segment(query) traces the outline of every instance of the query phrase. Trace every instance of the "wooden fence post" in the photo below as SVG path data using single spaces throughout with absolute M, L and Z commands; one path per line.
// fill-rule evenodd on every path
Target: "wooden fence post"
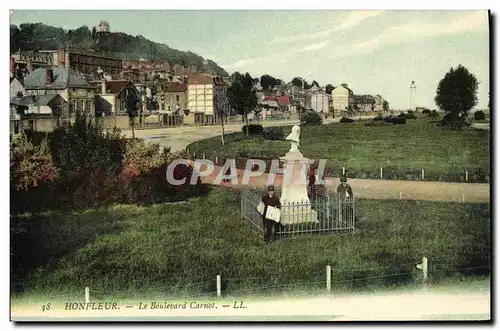
M 90 301 L 90 292 L 89 287 L 85 287 L 85 302 L 87 305 Z
M 327 292 L 330 292 L 331 290 L 331 267 L 332 266 L 328 265 L 326 267 L 326 286 Z
M 421 171 L 421 179 L 424 180 L 425 178 L 424 173 L 425 175 L 424 170 L 423 168 Z
M 399 191 L 399 198 L 401 201 L 402 197 L 402 191 Z
M 342 174 L 345 175 L 345 167 L 342 167 Z
M 217 297 L 220 298 L 221 296 L 221 276 L 219 275 L 217 275 L 216 279 L 217 293 Z
M 467 183 L 468 179 L 468 172 L 466 169 L 465 174 L 465 180 Z
M 203 158 L 202 158 L 204 161 L 205 157 L 205 153 L 203 153 Z
M 380 179 L 383 179 L 383 169 L 381 166 L 380 171 Z
M 215 156 L 215 163 L 217 166 L 218 162 L 218 156 Z

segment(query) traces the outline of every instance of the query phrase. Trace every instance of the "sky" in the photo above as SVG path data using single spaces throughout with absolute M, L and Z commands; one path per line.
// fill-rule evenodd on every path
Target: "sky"
M 479 80 L 477 109 L 486 108 L 488 103 L 489 81 L 489 27 L 487 11 L 319 11 L 291 10 L 231 11 L 129 10 L 125 11 L 55 10 L 15 10 L 11 16 L 11 24 L 35 22 L 71 29 L 85 25 L 92 27 L 99 19 L 108 21 L 112 31 L 144 36 L 152 41 L 164 43 L 172 48 L 194 52 L 206 58 L 212 59 L 230 73 L 235 71 L 248 72 L 255 78 L 265 74 L 288 81 L 297 76 L 302 77 L 309 82 L 316 80 L 322 85 L 331 84 L 335 86 L 345 83 L 357 94 L 381 94 L 395 110 L 409 108 L 410 87 L 411 81 L 415 81 L 417 106 L 437 108 L 434 102 L 437 85 L 451 67 L 463 65 Z

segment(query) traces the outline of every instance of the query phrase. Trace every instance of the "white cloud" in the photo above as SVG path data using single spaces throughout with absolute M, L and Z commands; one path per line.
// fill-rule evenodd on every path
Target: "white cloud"
M 338 26 L 335 22 L 333 28 L 321 31 L 308 34 L 304 34 L 300 35 L 277 38 L 270 41 L 270 43 L 278 43 L 296 41 L 304 40 L 309 39 L 315 39 L 327 36 L 337 31 L 353 27 L 359 24 L 366 19 L 379 16 L 384 12 L 382 11 L 352 11 Z
M 329 42 L 327 41 L 323 41 L 323 42 L 312 44 L 306 46 L 296 50 L 292 50 L 291 53 L 301 53 L 315 51 L 320 50 L 326 47 Z
M 324 41 L 319 43 L 311 44 L 305 46 L 297 49 L 293 49 L 285 52 L 273 53 L 266 56 L 257 57 L 239 60 L 231 64 L 222 65 L 223 68 L 230 71 L 235 71 L 243 69 L 243 70 L 247 70 L 248 66 L 252 65 L 256 65 L 268 61 L 278 59 L 283 59 L 291 56 L 295 54 L 302 53 L 312 52 L 320 50 L 324 48 L 328 45 L 329 41 Z
M 386 30 L 377 36 L 364 41 L 355 43 L 343 49 L 344 50 L 336 55 L 340 56 L 345 56 L 355 54 L 364 54 L 369 53 L 386 46 L 391 45 L 414 42 L 418 40 L 446 35 L 451 35 L 459 33 L 476 32 L 488 30 L 487 12 L 473 12 L 461 16 L 453 21 L 446 23 L 413 23 L 405 25 L 392 27 Z
M 343 58 L 349 56 L 365 54 L 373 52 L 386 46 L 413 42 L 428 38 L 461 33 L 483 31 L 488 30 L 487 11 L 477 12 L 479 11 L 472 12 L 468 11 L 453 20 L 447 22 L 433 23 L 412 23 L 392 27 L 373 37 L 364 35 L 367 39 L 363 41 L 356 41 L 346 44 L 337 44 L 333 47 L 328 47 L 332 43 L 327 40 L 315 43 L 305 45 L 297 49 L 293 49 L 283 52 L 272 53 L 268 55 L 239 60 L 234 63 L 221 66 L 230 71 L 243 70 L 241 71 L 254 70 L 258 70 L 263 64 L 272 60 L 278 60 L 288 58 L 297 54 L 324 50 L 323 52 L 328 54 L 328 58 Z M 335 30 L 344 29 L 355 26 L 364 19 L 380 15 L 380 11 L 371 12 L 362 11 L 351 12 L 346 20 L 340 25 L 328 31 L 328 34 Z M 325 31 L 312 35 L 313 39 L 327 31 Z M 302 38 L 306 36 L 297 36 L 294 38 Z

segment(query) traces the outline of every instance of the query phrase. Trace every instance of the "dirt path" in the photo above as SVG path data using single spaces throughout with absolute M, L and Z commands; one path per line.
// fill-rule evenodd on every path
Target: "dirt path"
M 153 129 L 135 130 L 135 137 L 144 139 L 147 141 L 158 143 L 162 146 L 170 147 L 172 152 L 184 150 L 188 145 L 197 141 L 223 135 L 221 125 L 212 125 L 210 126 L 185 126 L 162 128 Z M 297 124 L 299 124 L 299 120 L 284 120 L 282 121 L 263 121 L 259 122 L 263 127 L 278 126 L 287 126 Z M 242 129 L 243 123 L 230 123 L 225 126 L 225 132 L 228 133 L 240 132 Z M 323 121 L 324 124 L 336 123 L 341 119 L 337 118 L 330 118 Z M 132 130 L 124 130 L 122 131 L 128 138 L 132 136 Z M 361 119 L 367 119 L 372 118 L 375 116 L 362 116 Z
M 355 195 L 360 198 L 377 199 L 397 199 L 416 200 L 439 201 L 457 202 L 480 203 L 490 203 L 490 188 L 489 184 L 470 183 L 456 183 L 440 182 L 418 181 L 383 180 L 357 179 L 349 179 L 348 183 L 352 188 Z M 283 175 L 266 173 L 257 177 L 249 177 L 248 184 L 243 186 L 263 188 L 270 184 L 281 186 Z M 340 183 L 339 178 L 325 177 L 327 189 L 331 191 L 335 190 Z M 202 178 L 202 182 L 210 184 L 214 183 L 222 167 L 216 166 L 214 172 L 209 176 Z M 238 169 L 237 182 L 238 186 L 242 186 L 243 173 L 244 169 Z M 231 183 L 221 183 L 222 186 L 231 186 Z

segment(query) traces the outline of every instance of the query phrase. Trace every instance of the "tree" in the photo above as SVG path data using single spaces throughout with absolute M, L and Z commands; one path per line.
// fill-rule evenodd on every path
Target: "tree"
M 246 134 L 248 137 L 248 114 L 252 112 L 257 106 L 257 97 L 253 88 L 252 78 L 248 72 L 244 75 L 237 72 L 233 74 L 233 80 L 227 92 L 229 104 L 231 108 L 238 112 L 238 114 L 243 115 L 247 130 Z
M 333 93 L 331 92 L 336 88 L 331 84 L 327 84 L 325 87 L 325 93 L 329 94 Z
M 136 94 L 132 92 L 129 92 L 126 97 L 126 107 L 129 118 L 131 129 L 132 127 L 132 135 L 134 139 L 135 137 L 134 127 L 135 121 L 136 116 L 137 118 L 138 113 L 137 108 L 138 110 L 139 104 L 139 100 Z
M 307 84 L 307 82 L 303 79 L 299 77 L 296 77 L 291 80 L 292 85 L 293 85 L 299 88 L 306 88 Z
M 228 98 L 227 94 L 221 93 L 223 94 L 218 95 L 216 99 L 216 109 L 220 119 L 221 119 L 221 123 L 222 133 L 221 140 L 223 147 L 225 144 L 225 121 L 227 116 L 229 112 L 228 110 L 229 106 Z
M 92 29 L 91 36 L 93 41 L 94 40 L 95 42 L 96 38 L 96 30 L 95 25 Z
M 387 100 L 384 100 L 383 103 L 383 110 L 386 112 L 390 111 L 389 110 L 389 104 Z
M 311 87 L 315 86 L 319 88 L 320 87 L 319 83 L 315 80 L 313 80 L 312 84 L 311 82 Z
M 269 75 L 265 74 L 266 75 L 261 76 L 260 81 L 261 87 L 262 85 L 263 90 L 270 90 L 278 84 L 277 80 L 273 77 Z
M 465 125 L 465 120 L 469 112 L 477 103 L 477 92 L 478 82 L 475 76 L 471 73 L 463 66 L 459 65 L 456 69 L 452 67 L 445 75 L 438 85 L 435 98 L 435 102 L 438 107 L 446 113 L 445 117 L 446 121 L 443 125 L 451 128 L 455 128 L 459 129 Z

